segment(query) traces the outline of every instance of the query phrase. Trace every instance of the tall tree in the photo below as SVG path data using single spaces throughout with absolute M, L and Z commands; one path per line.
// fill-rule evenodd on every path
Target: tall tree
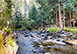
M 58 1 L 59 5 L 58 9 L 59 11 L 59 24 L 60 28 L 63 28 L 62 21 L 61 10 L 61 5 L 60 1 Z
M 70 20 L 69 18 L 70 23 L 70 27 L 72 27 L 71 20 L 71 10 L 69 10 L 69 16 Z
M 58 28 L 58 21 L 57 10 L 56 13 L 56 25 Z
M 65 29 L 65 3 L 63 3 L 63 15 L 64 27 Z
M 75 28 L 75 12 L 73 11 L 72 10 L 73 14 L 73 28 Z

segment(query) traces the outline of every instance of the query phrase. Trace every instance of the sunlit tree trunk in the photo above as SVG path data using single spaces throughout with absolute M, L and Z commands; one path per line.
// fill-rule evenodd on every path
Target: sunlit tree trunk
M 61 29 L 63 27 L 62 22 L 61 10 L 61 6 L 59 1 L 59 9 L 58 7 L 59 13 L 59 25 Z
M 73 28 L 75 28 L 75 21 L 74 14 L 75 12 L 73 10 Z

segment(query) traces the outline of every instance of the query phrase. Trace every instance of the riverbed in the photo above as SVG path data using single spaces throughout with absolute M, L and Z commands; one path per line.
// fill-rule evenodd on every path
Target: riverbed
M 60 37 L 53 37 L 51 33 L 50 32 L 42 31 L 30 31 L 32 32 L 28 31 L 17 31 L 19 32 L 14 32 L 16 33 L 16 37 L 17 45 L 19 46 L 17 54 L 77 54 L 77 46 L 72 43 L 69 43 L 63 41 L 69 40 L 65 37 L 66 38 L 62 37 L 64 38 Z M 68 38 L 69 38 L 69 37 L 68 36 Z

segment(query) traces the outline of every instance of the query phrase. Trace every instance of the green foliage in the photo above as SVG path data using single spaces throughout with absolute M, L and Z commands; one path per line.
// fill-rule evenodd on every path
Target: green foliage
M 6 20 L 4 19 L 8 19 L 6 17 L 8 16 L 6 14 L 3 10 L 7 11 L 6 10 L 6 3 L 2 2 L 0 2 L 0 10 L 2 10 L 0 13 L 0 29 L 3 29 L 4 26 L 6 26 Z M 3 4 L 2 5 L 2 3 L 3 3 Z
M 32 27 L 35 21 L 32 19 L 36 19 L 35 18 L 33 18 L 37 16 L 32 16 L 33 14 L 32 12 L 31 19 L 29 19 L 22 17 L 22 14 L 21 13 L 17 11 L 15 15 L 17 16 L 15 17 L 17 18 L 13 19 L 17 21 L 14 21 L 15 25 L 15 30 L 22 30 L 28 28 L 28 29 L 32 29 Z M 35 11 L 35 10 L 34 9 L 34 11 Z
M 35 21 L 32 19 L 28 20 L 30 19 L 24 18 L 23 19 L 20 23 L 20 26 L 21 24 L 23 29 L 29 28 L 27 29 L 32 29 L 32 27 Z
M 14 41 L 12 38 L 9 38 L 8 41 L 10 45 L 14 47 L 15 42 Z
M 72 28 L 68 27 L 64 29 L 66 30 L 64 31 L 68 31 L 68 32 L 76 34 L 77 32 L 77 28 Z
M 6 29 L 5 32 L 11 34 L 12 33 L 11 29 Z
M 36 21 L 37 21 L 37 10 L 35 6 L 36 5 L 33 5 L 31 10 L 30 11 L 29 15 L 30 19 L 32 19 Z
M 12 0 L 6 0 L 7 7 L 6 12 L 6 14 L 8 14 L 10 18 L 11 16 L 12 12 L 11 14 L 12 8 L 12 4 L 13 6 Z
M 33 4 L 30 10 L 29 14 L 29 18 L 32 22 L 32 19 L 35 23 L 33 24 L 37 25 L 38 18 L 37 14 L 38 16 L 38 12 L 36 6 Z M 29 24 L 30 24 L 30 23 L 29 22 Z
M 30 7 L 29 17 L 30 16 L 29 18 L 34 20 L 35 21 L 34 25 L 39 26 L 43 26 L 47 24 L 51 24 L 50 23 L 54 24 L 54 9 L 50 7 L 52 7 L 50 3 L 49 5 L 49 2 L 46 0 L 36 0 L 35 2 L 38 4 L 33 3 L 29 4 L 33 6 Z M 32 1 L 33 1 L 34 0 L 32 0 Z M 38 8 L 37 9 L 37 7 L 38 7 Z
M 7 0 L 3 2 L 2 0 L 1 0 L 0 5 L 0 11 L 1 9 L 0 14 L 0 29 L 2 29 L 7 26 L 7 21 L 10 21 L 11 17 L 12 12 L 11 14 L 12 10 L 12 8 L 13 4 L 11 0 Z
M 15 15 L 16 15 L 15 18 L 16 16 L 15 20 L 17 20 L 13 22 L 15 22 L 15 28 L 21 28 L 22 26 L 20 23 L 21 20 L 22 22 L 22 18 L 23 18 L 20 12 L 17 11 Z
M 20 28 L 16 28 L 18 29 L 12 29 L 14 32 L 14 30 L 17 31 L 22 31 L 24 29 Z
M 55 16 L 56 12 L 55 14 L 56 10 L 58 14 L 58 3 L 59 5 L 58 1 L 61 2 L 61 11 L 63 15 L 63 12 L 62 12 L 64 8 L 65 12 L 65 18 L 68 18 L 69 14 L 68 16 L 70 10 L 75 11 L 75 15 L 74 13 L 76 19 L 77 8 L 76 10 L 76 8 L 77 0 L 31 0 L 31 2 L 29 8 L 29 19 L 27 19 L 26 14 L 26 10 L 25 12 L 26 7 L 23 6 L 26 6 L 26 0 L 24 0 L 24 2 L 21 0 L 17 0 L 17 2 L 14 1 L 16 0 L 11 1 L 13 0 L 3 0 L 5 1 L 1 0 L 0 1 L 0 29 L 2 29 L 6 27 L 7 26 L 7 22 L 8 20 L 10 24 L 8 26 L 17 30 L 24 30 L 19 28 L 25 28 L 23 29 L 29 28 L 27 29 L 32 29 L 32 27 L 37 26 L 39 27 L 42 26 L 49 24 L 55 24 L 55 18 L 56 14 Z M 15 16 L 13 20 L 12 16 Z M 14 9 L 14 12 L 11 10 Z M 24 13 L 25 16 L 23 16 Z M 13 27 L 15 26 L 15 28 Z M 17 4 L 18 3 L 20 4 Z M 14 23 L 14 26 L 13 25 Z
M 49 31 L 52 32 L 56 32 L 61 28 L 58 28 L 50 27 Z

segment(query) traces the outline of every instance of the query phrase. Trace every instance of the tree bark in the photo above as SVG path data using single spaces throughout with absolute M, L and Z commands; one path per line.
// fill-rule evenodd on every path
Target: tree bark
M 72 27 L 71 20 L 71 11 L 69 11 L 69 16 L 70 20 L 69 18 L 70 22 L 70 27 Z
M 73 12 L 73 28 L 75 28 L 75 21 L 74 14 L 74 10 Z
M 56 12 L 56 25 L 58 28 L 58 23 L 57 14 L 57 10 Z
M 59 13 L 59 24 L 60 28 L 63 28 L 62 21 L 61 10 L 61 6 L 59 1 L 59 9 L 58 7 Z
M 63 15 L 64 27 L 65 29 L 65 7 L 64 9 L 65 4 L 64 2 L 63 7 Z

